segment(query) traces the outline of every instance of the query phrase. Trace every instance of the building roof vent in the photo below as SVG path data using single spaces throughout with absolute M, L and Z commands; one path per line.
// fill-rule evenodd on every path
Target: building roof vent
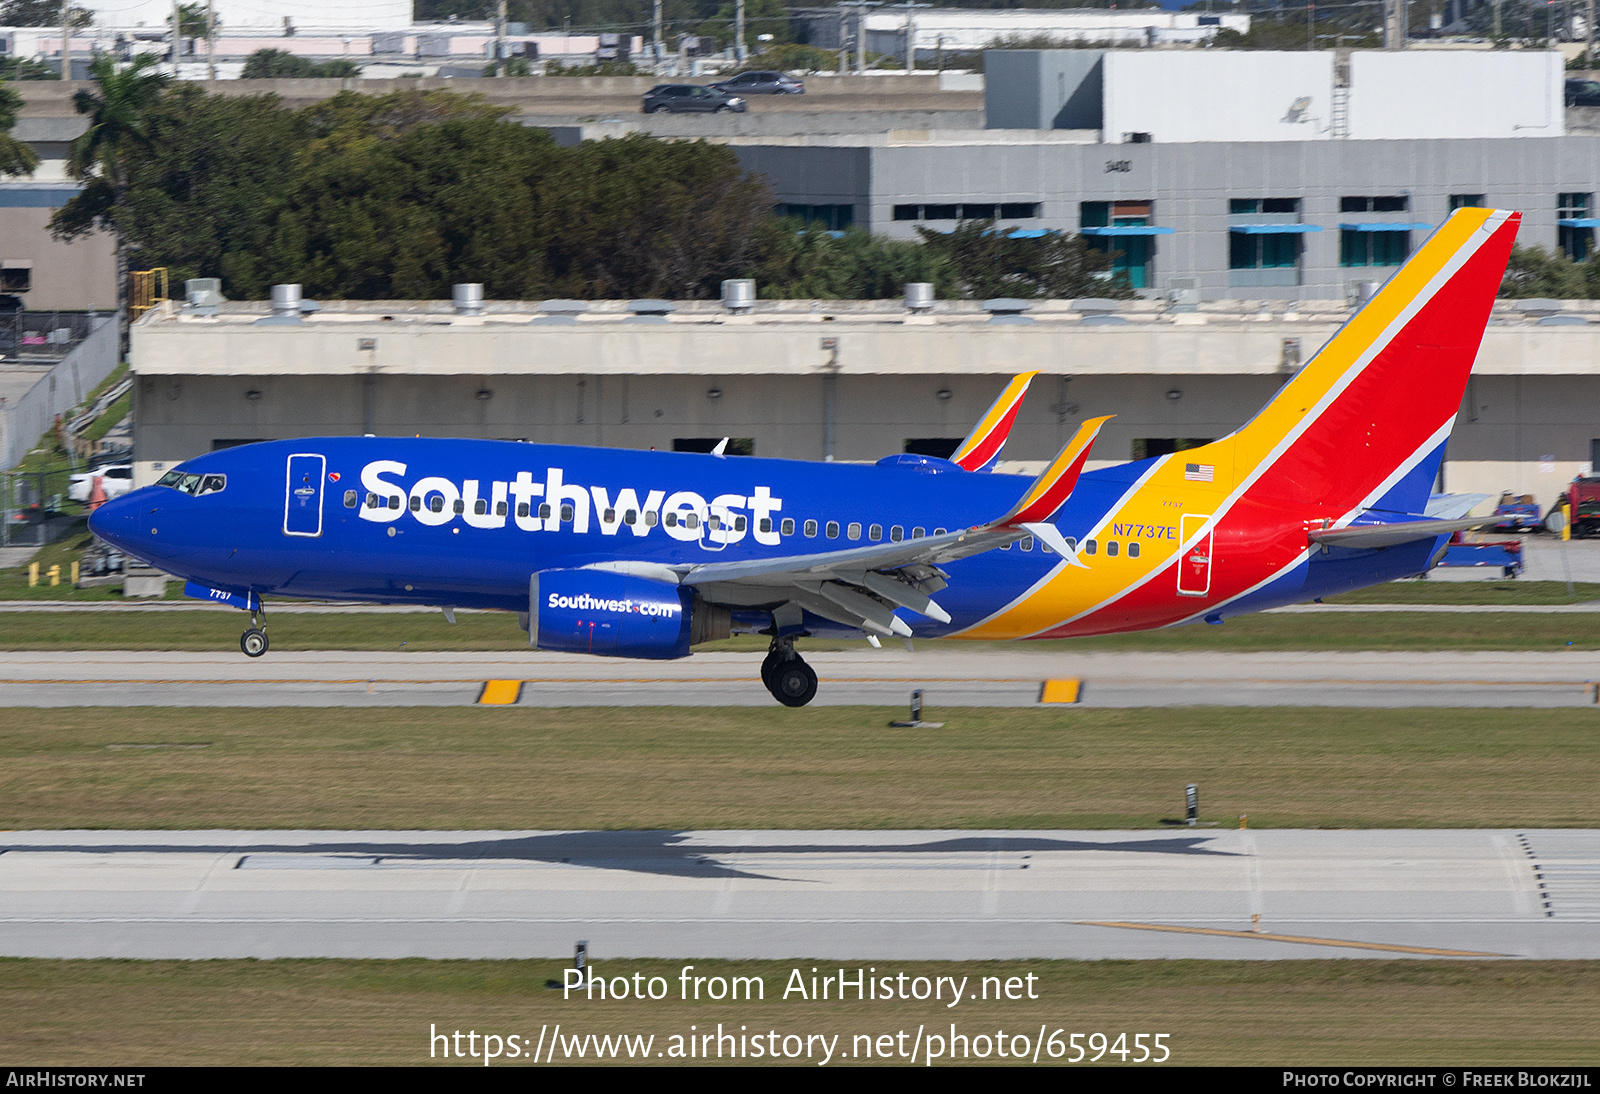
M 221 290 L 221 280 L 217 278 L 197 278 L 185 280 L 185 311 L 191 314 L 216 315 L 224 299 Z
M 455 312 L 459 315 L 468 316 L 478 316 L 483 314 L 484 295 L 482 283 L 459 283 L 452 286 L 452 301 Z
M 274 325 L 297 324 L 301 321 L 300 317 L 306 303 L 302 298 L 302 288 L 300 284 L 280 284 L 272 286 L 271 299 L 272 315 L 255 321 L 255 325 Z M 314 303 L 311 310 L 316 310 Z
M 1029 301 L 1016 298 L 993 298 L 983 302 L 982 307 L 991 314 L 990 324 L 1031 324 L 1035 320 L 1023 314 L 1032 305 Z
M 933 309 L 935 302 L 935 287 L 933 283 L 919 282 L 909 282 L 904 285 L 904 297 L 905 307 L 914 314 L 925 314 Z
M 664 300 L 646 299 L 632 301 L 627 305 L 631 316 L 623 323 L 642 324 L 663 324 L 669 321 L 667 317 L 677 309 L 674 303 Z
M 530 321 L 530 325 L 571 325 L 577 323 L 577 316 L 588 311 L 589 303 L 579 300 L 557 299 L 544 301 L 537 306 L 542 315 Z
M 756 296 L 756 287 L 754 279 L 729 279 L 721 281 L 721 297 L 724 308 L 732 314 L 746 314 L 752 309 Z
M 1072 301 L 1072 309 L 1083 317 L 1079 325 L 1125 325 L 1127 320 L 1115 314 L 1121 307 L 1121 303 L 1115 300 L 1102 298 L 1082 298 Z

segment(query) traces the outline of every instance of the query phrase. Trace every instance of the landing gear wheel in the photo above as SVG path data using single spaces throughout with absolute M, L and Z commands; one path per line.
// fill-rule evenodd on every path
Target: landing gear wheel
M 764 685 L 769 691 L 773 690 L 772 674 L 775 667 L 781 662 L 783 655 L 778 649 L 770 650 L 760 667 L 760 677 Z
M 262 656 L 269 649 L 269 640 L 265 631 L 257 628 L 250 628 L 243 633 L 240 640 L 241 651 L 247 656 L 254 658 Z
M 782 704 L 791 707 L 799 707 L 808 704 L 816 694 L 818 681 L 815 671 L 800 657 L 796 656 L 777 663 L 766 675 L 771 693 Z

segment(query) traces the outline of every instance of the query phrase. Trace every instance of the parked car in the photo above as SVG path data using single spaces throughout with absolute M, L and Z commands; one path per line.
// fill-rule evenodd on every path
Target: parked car
M 714 90 L 707 86 L 687 84 L 663 84 L 653 88 L 642 97 L 642 112 L 648 114 L 664 110 L 673 113 L 701 112 L 706 113 L 747 112 L 747 104 L 743 98 Z
M 1498 519 L 1493 527 L 1498 531 L 1537 531 L 1542 527 L 1540 510 L 1533 495 L 1529 494 L 1516 494 L 1509 492 L 1503 492 L 1493 515 Z
M 798 79 L 781 72 L 771 71 L 748 71 L 729 79 L 709 85 L 712 89 L 735 95 L 751 95 L 804 94 L 804 83 Z
M 116 497 L 131 489 L 132 481 L 132 463 L 117 463 L 108 465 L 89 472 L 72 475 L 69 483 L 68 496 L 72 501 L 87 502 L 93 488 L 93 480 L 99 476 L 102 480 L 103 488 L 108 499 Z
M 1600 82 L 1579 78 L 1570 78 L 1565 80 L 1565 106 L 1595 107 L 1600 105 Z
M 1579 475 L 1569 486 L 1566 492 L 1561 495 L 1551 513 L 1557 512 L 1563 504 L 1569 506 L 1569 518 L 1572 538 L 1586 538 L 1595 534 L 1600 528 L 1600 475 Z

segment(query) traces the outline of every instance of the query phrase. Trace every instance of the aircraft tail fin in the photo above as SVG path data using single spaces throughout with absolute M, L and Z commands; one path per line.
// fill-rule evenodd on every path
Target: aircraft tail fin
M 1312 503 L 1330 511 L 1352 513 L 1366 508 L 1422 514 L 1503 276 L 1520 220 L 1519 213 L 1466 207 L 1452 214 L 1251 422 L 1230 437 L 1183 456 L 1216 463 L 1218 485 L 1237 495 Z M 1231 462 L 1231 482 L 1222 473 Z
M 951 460 L 969 471 L 986 471 L 991 470 L 1007 440 L 1019 408 L 1030 383 L 1039 374 L 1035 371 L 1016 375 L 951 456 Z
M 1073 491 L 1098 432 L 1112 416 L 1105 416 L 1085 421 L 1068 443 L 1012 509 L 990 527 L 1017 526 L 1045 521 L 1061 507 Z

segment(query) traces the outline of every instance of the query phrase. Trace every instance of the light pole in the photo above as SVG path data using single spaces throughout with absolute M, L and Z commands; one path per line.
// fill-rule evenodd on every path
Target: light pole
M 903 7 L 906 12 L 906 27 L 905 31 L 906 49 L 906 75 L 913 75 L 915 62 L 915 34 L 914 13 L 915 9 L 930 7 L 931 3 L 921 3 L 908 1 L 904 3 L 891 5 L 895 7 Z
M 861 75 L 865 69 L 865 52 L 866 17 L 868 9 L 882 6 L 882 0 L 842 0 L 837 6 L 846 9 L 854 9 L 856 13 L 856 74 Z

